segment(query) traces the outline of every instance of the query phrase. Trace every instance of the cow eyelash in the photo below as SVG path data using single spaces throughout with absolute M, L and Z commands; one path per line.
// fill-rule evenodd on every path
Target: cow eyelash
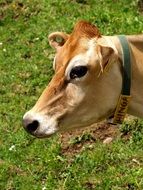
M 88 69 L 86 66 L 76 66 L 73 68 L 72 69 L 70 73 L 70 79 L 81 78 L 82 77 L 87 73 Z

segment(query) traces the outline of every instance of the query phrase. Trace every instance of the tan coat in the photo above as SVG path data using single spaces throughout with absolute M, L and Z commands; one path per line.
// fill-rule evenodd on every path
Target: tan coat
M 120 43 L 117 36 L 102 36 L 96 27 L 93 25 L 84 21 L 80 21 L 76 25 L 73 31 L 70 35 L 61 32 L 57 32 L 50 34 L 49 39 L 50 45 L 56 49 L 56 54 L 53 65 L 55 72 L 55 74 L 50 82 L 33 108 L 25 114 L 23 120 L 24 126 L 28 132 L 38 137 L 47 137 L 58 131 L 68 130 L 72 128 L 81 128 L 102 120 L 110 116 L 114 113 L 122 88 L 122 52 Z M 143 35 L 126 36 L 127 37 L 131 50 L 132 77 L 131 95 L 132 97 L 129 105 L 128 114 L 140 117 L 143 117 Z

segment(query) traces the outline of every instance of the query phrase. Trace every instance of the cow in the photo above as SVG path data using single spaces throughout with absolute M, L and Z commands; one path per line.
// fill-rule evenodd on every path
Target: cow
M 50 34 L 48 39 L 50 44 L 56 51 L 53 66 L 55 73 L 52 79 L 32 109 L 26 113 L 23 118 L 23 126 L 29 133 L 39 138 L 49 137 L 57 132 L 66 131 L 73 129 L 82 128 L 101 121 L 113 115 L 115 111 L 122 88 L 122 83 L 123 79 L 122 74 L 122 70 L 123 54 L 120 41 L 117 36 L 105 36 L 101 34 L 96 26 L 86 21 L 80 21 L 76 23 L 71 34 L 67 34 L 62 32 L 55 32 Z M 143 34 L 139 35 L 127 35 L 126 37 L 130 47 L 130 54 L 132 70 L 131 95 L 131 99 L 129 104 L 127 113 L 139 117 L 143 118 Z

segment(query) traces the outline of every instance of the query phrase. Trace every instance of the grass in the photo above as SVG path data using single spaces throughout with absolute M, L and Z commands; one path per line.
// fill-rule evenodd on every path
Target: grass
M 39 0 L 0 0 L 0 127 L 0 189 L 3 190 L 60 190 L 86 190 L 90 189 L 103 190 L 143 190 L 143 151 L 142 147 L 143 141 L 143 124 L 142 120 L 132 121 L 123 125 L 121 131 L 123 136 L 128 133 L 130 137 L 127 141 L 123 138 L 118 138 L 111 144 L 107 145 L 97 142 L 91 145 L 85 145 L 80 152 L 71 157 L 62 154 L 62 150 L 59 135 L 56 135 L 49 139 L 43 140 L 36 139 L 28 135 L 23 129 L 21 124 L 21 120 L 24 113 L 33 106 L 38 97 L 50 80 L 52 75 L 52 62 L 54 54 L 53 50 L 49 46 L 47 38 L 49 33 L 57 30 L 62 31 L 70 32 L 74 24 L 77 20 L 84 19 L 96 24 L 100 29 L 101 33 L 106 35 L 121 34 L 123 33 L 128 34 L 143 33 L 143 14 L 139 12 L 137 0 L 88 0 Z M 91 138 L 88 134 L 85 138 Z

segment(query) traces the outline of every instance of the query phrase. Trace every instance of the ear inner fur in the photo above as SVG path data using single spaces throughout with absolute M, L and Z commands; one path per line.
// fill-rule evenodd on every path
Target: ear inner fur
M 114 50 L 110 47 L 107 47 L 99 45 L 96 47 L 99 59 L 99 63 L 101 68 L 101 70 L 98 76 L 100 76 L 100 74 L 104 72 L 109 66 L 110 62 L 109 64 L 109 59 L 110 59 L 112 54 Z
M 48 36 L 49 42 L 52 47 L 56 49 L 64 45 L 64 44 L 67 40 L 69 36 L 69 35 L 62 32 L 56 32 L 52 33 Z M 59 41 L 58 39 L 59 37 Z

